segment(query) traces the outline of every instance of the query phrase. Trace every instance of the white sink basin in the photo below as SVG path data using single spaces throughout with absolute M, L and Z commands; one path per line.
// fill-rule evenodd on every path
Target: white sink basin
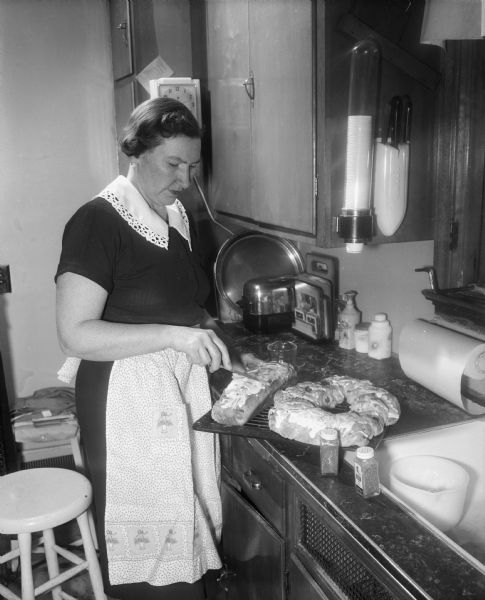
M 376 451 L 379 464 L 379 472 L 382 491 L 398 503 L 414 517 L 430 528 L 477 568 L 485 574 L 485 417 L 479 419 L 384 439 Z M 470 477 L 464 508 L 463 516 L 457 525 L 445 533 L 441 532 L 421 515 L 390 491 L 389 480 L 390 465 L 394 460 L 411 455 L 430 455 L 443 457 L 455 461 L 467 471 Z M 355 452 L 347 451 L 343 457 L 352 466 Z

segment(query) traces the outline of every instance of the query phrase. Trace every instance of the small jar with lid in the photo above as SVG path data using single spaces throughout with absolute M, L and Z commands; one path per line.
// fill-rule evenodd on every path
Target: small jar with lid
M 375 359 L 383 359 L 391 357 L 392 349 L 392 328 L 386 314 L 384 313 L 376 313 L 368 329 L 368 356 Z
M 338 430 L 330 428 L 326 428 L 321 431 L 320 438 L 320 471 L 322 476 L 332 476 L 338 474 L 339 466 L 339 449 Z
M 378 468 L 378 463 L 375 457 L 373 448 L 367 446 L 357 448 L 355 457 L 354 468 L 355 487 L 357 492 L 365 498 L 370 498 L 380 494 L 380 486 Z
M 367 354 L 369 349 L 368 339 L 369 331 L 368 333 L 370 322 L 363 322 L 355 326 L 354 334 L 355 342 L 355 348 L 356 352 Z

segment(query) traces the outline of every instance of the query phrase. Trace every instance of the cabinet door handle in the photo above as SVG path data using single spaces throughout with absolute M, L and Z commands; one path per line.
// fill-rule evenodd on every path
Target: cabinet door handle
M 248 471 L 244 473 L 244 478 L 249 485 L 250 485 L 252 489 L 256 490 L 260 490 L 263 487 L 261 482 L 253 476 L 252 470 L 248 470 Z
M 245 80 L 242 85 L 243 85 L 247 94 L 251 101 L 254 101 L 255 96 L 255 92 L 254 75 L 252 71 L 250 71 L 248 79 Z
M 122 32 L 122 38 L 125 45 L 127 48 L 129 45 L 129 43 L 127 35 L 128 25 L 126 21 L 121 22 L 123 23 L 118 24 L 115 28 L 118 30 Z

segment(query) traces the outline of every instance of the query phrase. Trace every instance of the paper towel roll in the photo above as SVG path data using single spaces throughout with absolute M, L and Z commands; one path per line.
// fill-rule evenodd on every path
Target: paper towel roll
M 474 414 L 480 414 L 485 413 L 485 408 L 467 399 L 462 396 L 462 383 L 464 374 L 473 380 L 485 383 L 485 345 L 482 341 L 455 331 L 434 324 L 422 319 L 418 319 L 406 325 L 401 331 L 399 342 L 399 360 L 404 373 L 409 377 L 435 393 L 463 409 Z

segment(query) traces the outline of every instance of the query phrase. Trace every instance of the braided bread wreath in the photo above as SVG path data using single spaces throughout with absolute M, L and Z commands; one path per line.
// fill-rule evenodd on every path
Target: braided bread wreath
M 309 444 L 318 445 L 321 431 L 325 428 L 338 429 L 341 446 L 366 446 L 370 439 L 383 431 L 384 427 L 396 423 L 400 415 L 400 406 L 396 397 L 384 389 L 376 387 L 370 381 L 334 375 L 325 379 L 321 382 L 303 382 L 277 391 L 274 396 L 274 406 L 269 411 L 268 416 L 270 429 L 284 437 Z M 324 409 L 340 406 L 345 400 L 351 409 L 347 412 L 331 413 Z

